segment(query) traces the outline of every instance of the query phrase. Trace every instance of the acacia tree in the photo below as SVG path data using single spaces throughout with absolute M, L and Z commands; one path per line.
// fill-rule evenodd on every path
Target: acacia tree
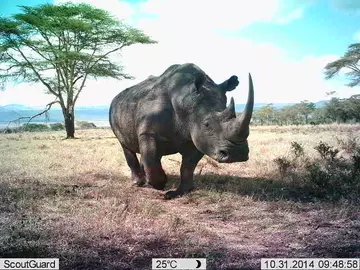
M 347 52 L 339 59 L 333 62 L 329 63 L 325 66 L 325 71 L 326 79 L 330 79 L 337 75 L 342 69 L 346 69 L 350 70 L 345 75 L 350 79 L 350 83 L 346 84 L 351 87 L 356 86 L 360 84 L 360 67 L 358 63 L 360 59 L 360 43 L 354 43 L 356 44 L 351 44 L 348 48 Z
M 275 109 L 272 103 L 271 103 L 267 105 L 262 107 L 258 110 L 258 114 L 261 120 L 266 123 L 269 125 L 273 124 L 275 113 Z
M 345 122 L 352 117 L 350 115 L 348 106 L 344 106 L 345 104 L 345 100 L 333 97 L 327 104 L 325 108 L 327 117 L 330 118 L 331 121 L 339 123 L 344 122 Z
M 346 100 L 345 105 L 346 106 L 348 107 L 351 117 L 357 122 L 360 122 L 360 94 L 359 94 L 351 96 L 349 99 Z
M 56 99 L 48 105 L 48 110 L 55 102 L 60 104 L 64 118 L 67 138 L 74 138 L 75 131 L 74 124 L 74 107 L 89 78 L 107 77 L 119 79 L 132 77 L 123 72 L 119 54 L 122 48 L 135 44 L 150 44 L 155 42 L 141 31 L 125 24 L 113 18 L 108 12 L 93 7 L 87 4 L 74 4 L 68 3 L 61 5 L 44 4 L 35 7 L 21 6 L 22 13 L 14 15 L 10 18 L 0 17 L 0 78 L 4 82 L 30 82 L 41 83 L 45 88 L 46 93 L 53 95 Z
M 305 124 L 308 124 L 308 120 L 310 115 L 312 114 L 316 107 L 315 104 L 306 100 L 302 101 L 300 101 L 302 102 L 295 105 L 298 112 L 305 120 Z

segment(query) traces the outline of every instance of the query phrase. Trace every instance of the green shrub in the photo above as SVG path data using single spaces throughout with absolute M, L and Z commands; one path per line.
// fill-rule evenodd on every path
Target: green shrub
M 360 168 L 360 138 L 352 133 L 351 133 L 344 139 L 343 139 L 336 137 L 335 138 L 342 149 L 343 149 L 350 159 L 352 163 L 351 166 L 351 174 L 353 179 L 359 178 Z
M 61 123 L 52 123 L 54 124 L 50 124 L 49 126 L 52 131 L 55 131 L 64 130 L 64 125 Z
M 46 125 L 44 124 L 40 124 L 31 123 L 23 125 L 23 131 L 31 132 L 48 131 L 49 129 L 50 128 Z
M 6 128 L 0 132 L 7 134 L 14 133 L 14 130 L 10 128 Z
M 358 137 L 352 133 L 351 133 L 344 139 L 337 137 L 335 137 L 336 140 L 340 147 L 347 153 L 351 153 L 355 149 L 360 148 L 360 141 Z
M 351 159 L 353 163 L 352 170 L 352 177 L 353 179 L 360 178 L 359 173 L 360 175 L 360 147 L 358 147 L 354 149 L 352 155 L 351 154 Z
M 298 158 L 302 156 L 304 156 L 304 149 L 302 145 L 302 144 L 299 143 L 295 141 L 294 141 L 292 142 L 291 143 L 291 150 L 294 154 L 296 158 Z
M 335 161 L 334 160 L 336 156 L 339 152 L 339 150 L 337 149 L 333 149 L 333 147 L 324 142 L 320 142 L 314 149 L 318 151 L 318 152 L 324 160 L 325 159 L 329 159 L 333 161 Z
M 325 198 L 332 201 L 339 200 L 340 198 L 358 200 L 358 194 L 360 190 L 360 179 L 359 175 L 360 167 L 360 148 L 352 141 L 344 141 L 344 149 L 346 149 L 345 156 L 344 155 L 337 157 L 339 150 L 325 143 L 321 142 L 314 148 L 319 152 L 322 160 L 315 160 L 312 165 L 308 166 L 308 180 L 307 184 L 317 197 Z M 349 145 L 353 146 L 350 150 Z
M 280 157 L 275 159 L 274 160 L 274 161 L 277 165 L 279 172 L 282 178 L 284 177 L 288 170 L 291 165 L 291 162 L 284 157 Z
M 326 193 L 326 191 L 329 187 L 330 182 L 331 180 L 331 176 L 328 171 L 324 170 L 322 166 L 318 164 L 314 163 L 316 164 L 311 164 L 308 168 L 310 184 L 312 184 L 312 187 L 316 192 L 321 194 Z
M 78 127 L 78 128 L 83 129 L 89 129 L 96 128 L 96 125 L 93 123 L 86 121 L 77 121 L 76 123 Z
M 359 177 L 354 178 L 351 170 L 345 170 L 338 166 L 333 163 L 332 167 L 327 164 L 323 165 L 318 164 L 314 164 L 308 168 L 309 176 L 309 180 L 307 183 L 307 187 L 309 187 L 316 197 L 323 198 L 332 201 L 336 201 L 342 198 L 345 199 L 349 199 L 359 201 L 358 195 L 360 190 L 360 186 Z

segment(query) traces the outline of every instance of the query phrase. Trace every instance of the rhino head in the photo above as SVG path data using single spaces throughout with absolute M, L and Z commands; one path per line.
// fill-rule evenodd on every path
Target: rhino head
M 249 126 L 252 115 L 254 103 L 254 92 L 252 79 L 249 73 L 249 87 L 247 104 L 244 111 L 240 117 L 236 117 L 234 100 L 232 97 L 229 104 L 226 108 L 226 91 L 232 91 L 239 83 L 237 77 L 233 76 L 226 81 L 220 84 L 216 84 L 207 76 L 200 76 L 195 79 L 193 91 L 197 93 L 197 97 L 192 100 L 197 100 L 192 104 L 195 105 L 193 112 L 194 118 L 191 120 L 192 126 L 190 130 L 191 138 L 197 149 L 220 163 L 243 162 L 248 160 L 249 149 L 247 139 L 249 135 Z

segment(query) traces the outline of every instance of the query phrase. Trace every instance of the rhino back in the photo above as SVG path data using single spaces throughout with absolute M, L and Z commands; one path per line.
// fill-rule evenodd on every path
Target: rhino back
M 151 76 L 147 79 L 119 93 L 112 102 L 110 113 L 110 123 L 113 130 L 121 143 L 135 152 L 139 152 L 138 137 L 144 134 L 152 134 L 156 137 L 157 141 L 163 145 L 167 152 L 177 152 L 181 145 L 191 140 L 190 132 L 191 124 L 190 116 L 191 116 L 198 103 L 211 103 L 203 105 L 214 108 L 220 106 L 222 110 L 225 107 L 226 101 L 219 104 L 219 98 L 218 94 L 212 97 L 208 97 L 209 91 L 204 89 L 202 94 L 194 93 L 194 81 L 197 76 L 204 76 L 206 83 L 209 89 L 215 84 L 200 68 L 193 64 L 171 65 L 164 73 L 157 77 Z

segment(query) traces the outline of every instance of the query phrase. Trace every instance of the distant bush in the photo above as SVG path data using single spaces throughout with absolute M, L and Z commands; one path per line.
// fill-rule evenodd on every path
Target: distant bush
M 31 132 L 36 132 L 47 131 L 51 129 L 45 124 L 41 124 L 29 123 L 30 124 L 26 124 L 22 126 L 22 130 L 24 131 Z
M 1 131 L 2 132 L 7 134 L 12 133 L 31 132 L 40 132 L 52 130 L 48 125 L 44 124 L 28 123 L 30 124 L 23 124 L 22 126 L 16 127 L 11 127 L 13 128 L 8 127 Z
M 54 131 L 60 131 L 65 129 L 65 127 L 63 123 L 56 123 L 48 124 L 31 123 L 27 124 L 23 124 L 22 126 L 14 127 L 8 127 L 4 129 L 0 130 L 1 133 L 10 133 L 29 132 L 33 132 Z M 90 129 L 97 128 L 95 124 L 87 121 L 76 121 L 76 124 L 77 128 L 82 129 Z
M 4 128 L 6 129 L 2 129 L 1 132 L 2 133 L 8 134 L 13 133 L 14 133 L 14 130 L 10 128 Z
M 50 124 L 49 126 L 52 131 L 55 131 L 64 130 L 64 125 L 61 123 L 53 123 L 55 124 Z
M 78 128 L 83 129 L 89 129 L 96 128 L 96 125 L 93 123 L 86 121 L 77 121 L 76 123 Z

